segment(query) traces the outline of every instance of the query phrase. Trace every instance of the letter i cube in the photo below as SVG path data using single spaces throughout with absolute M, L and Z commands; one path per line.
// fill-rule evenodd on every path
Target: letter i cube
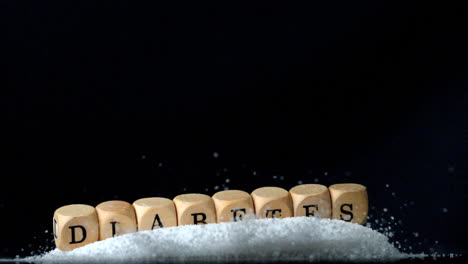
M 96 207 L 99 223 L 99 228 L 100 240 L 102 240 L 113 237 L 125 234 L 137 232 L 137 225 L 135 213 L 134 208 L 130 203 L 123 201 L 108 201 L 100 204 Z

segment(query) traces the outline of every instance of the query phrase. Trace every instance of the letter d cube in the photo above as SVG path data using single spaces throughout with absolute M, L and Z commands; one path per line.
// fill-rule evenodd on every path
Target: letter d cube
M 94 207 L 88 205 L 78 204 L 74 204 L 61 207 L 55 211 L 53 219 L 53 230 L 56 246 L 59 250 L 67 251 L 98 241 L 99 236 L 97 215 Z

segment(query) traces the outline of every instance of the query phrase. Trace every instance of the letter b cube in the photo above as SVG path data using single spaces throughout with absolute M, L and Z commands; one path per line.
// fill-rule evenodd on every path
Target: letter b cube
M 178 225 L 190 225 L 195 224 L 195 225 L 212 223 L 216 223 L 216 212 L 213 200 L 210 196 L 204 194 L 193 193 L 189 194 L 184 194 L 176 196 L 173 200 L 176 207 L 178 220 Z
M 59 250 L 67 251 L 98 241 L 99 237 L 98 220 L 95 208 L 88 205 L 78 204 L 74 204 L 61 207 L 55 211 L 53 219 L 53 230 L 56 246 Z

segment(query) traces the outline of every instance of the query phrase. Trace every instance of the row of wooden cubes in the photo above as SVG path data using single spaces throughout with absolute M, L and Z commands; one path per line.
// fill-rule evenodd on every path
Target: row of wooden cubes
M 304 184 L 293 187 L 290 191 L 276 187 L 264 187 L 254 190 L 251 194 L 238 190 L 228 190 L 218 192 L 211 197 L 207 195 L 194 193 L 178 195 L 172 200 L 160 197 L 138 199 L 132 204 L 122 201 L 110 201 L 104 202 L 94 207 L 88 205 L 78 204 L 63 206 L 55 211 L 53 221 L 53 230 L 56 246 L 62 250 L 71 250 L 96 241 L 134 232 L 181 225 L 217 223 L 243 220 L 247 218 L 281 218 L 297 216 L 308 216 L 338 219 L 359 224 L 365 224 L 368 212 L 368 201 L 366 187 L 359 184 L 336 184 L 329 187 L 317 184 Z

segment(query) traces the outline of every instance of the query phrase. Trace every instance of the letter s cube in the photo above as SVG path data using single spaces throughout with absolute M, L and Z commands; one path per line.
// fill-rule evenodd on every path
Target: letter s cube
M 332 204 L 332 219 L 338 219 L 343 220 L 349 222 L 360 224 L 362 225 L 366 223 L 368 212 L 368 197 L 366 187 L 359 184 L 348 183 L 344 184 L 335 184 L 330 186 L 329 188 Z
M 91 206 L 82 204 L 74 204 L 61 207 L 55 211 L 53 219 L 53 230 L 56 246 L 59 250 L 68 251 L 98 241 L 99 237 L 98 222 L 97 214 L 95 208 Z

